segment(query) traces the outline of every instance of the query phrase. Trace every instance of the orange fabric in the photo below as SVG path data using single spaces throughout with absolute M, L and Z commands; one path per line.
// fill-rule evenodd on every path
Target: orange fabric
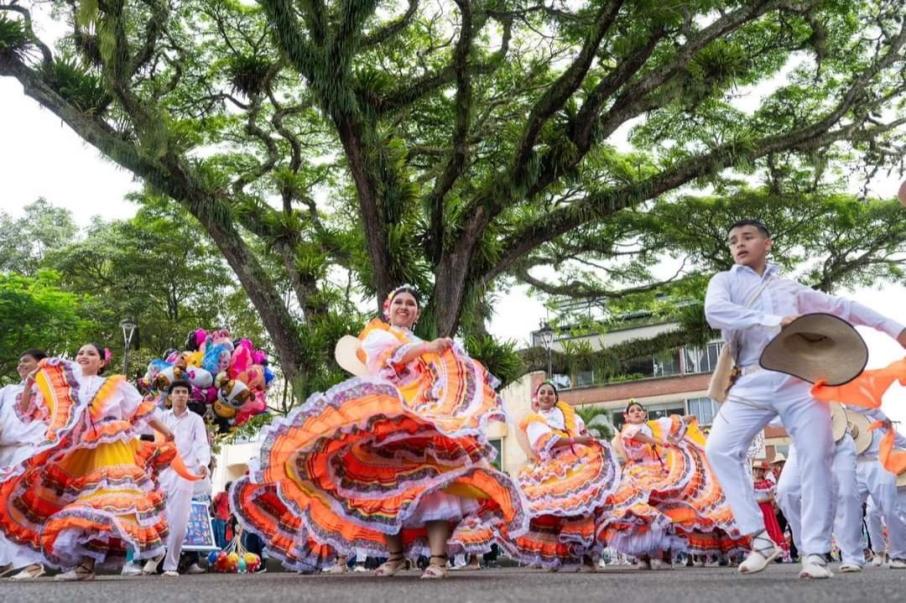
M 839 386 L 828 386 L 822 381 L 817 382 L 811 389 L 811 395 L 817 400 L 828 403 L 835 402 L 870 409 L 879 408 L 884 394 L 894 381 L 898 381 L 902 384 L 906 384 L 906 358 L 894 362 L 881 369 L 867 370 L 849 383 Z
M 895 475 L 898 475 L 906 471 L 906 450 L 898 450 L 894 448 L 895 436 L 894 430 L 889 428 L 883 423 L 879 421 L 872 424 L 870 428 L 872 430 L 881 428 L 885 429 L 885 434 L 881 440 L 879 450 L 879 461 L 884 468 Z

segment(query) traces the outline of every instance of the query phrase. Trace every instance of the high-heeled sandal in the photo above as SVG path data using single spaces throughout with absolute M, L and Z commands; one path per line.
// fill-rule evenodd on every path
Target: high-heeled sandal
M 94 564 L 86 561 L 84 561 L 72 569 L 54 577 L 54 580 L 59 581 L 90 581 L 95 579 Z
M 424 571 L 420 578 L 423 579 L 441 579 L 446 578 L 448 574 L 447 563 L 448 559 L 447 555 L 433 555 L 430 557 L 431 561 Z M 441 563 L 435 563 L 434 559 L 442 559 Z
M 406 568 L 406 561 L 401 550 L 396 552 L 390 552 L 388 559 L 374 571 L 374 576 L 387 577 L 393 576 Z

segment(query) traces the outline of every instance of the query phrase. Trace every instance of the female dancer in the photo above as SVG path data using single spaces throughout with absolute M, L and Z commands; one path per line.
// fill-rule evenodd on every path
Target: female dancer
M 711 553 L 697 545 L 699 540 L 709 543 L 714 539 L 703 535 L 713 535 L 715 529 L 733 530 L 732 514 L 705 458 L 703 447 L 704 439 L 693 417 L 674 416 L 646 422 L 647 412 L 641 404 L 631 400 L 624 413 L 625 424 L 621 434 L 621 443 L 628 459 L 623 469 L 623 486 L 613 498 L 624 502 L 618 509 L 623 509 L 631 495 L 625 493 L 627 489 L 641 498 L 622 519 L 618 517 L 608 529 L 608 543 L 621 552 L 639 557 L 651 569 L 666 567 L 671 551 L 686 550 L 695 554 Z
M 313 395 L 301 408 L 265 429 L 259 468 L 250 476 L 257 488 L 234 484 L 234 492 L 248 491 L 248 498 L 232 497 L 234 511 L 245 527 L 261 535 L 274 555 L 295 562 L 303 558 L 315 566 L 324 566 L 334 554 L 349 555 L 357 549 L 389 558 L 375 573 L 388 577 L 404 569 L 406 556 L 430 553 L 431 559 L 422 578 L 444 578 L 448 552 L 487 553 L 499 528 L 518 535 L 527 528 L 520 495 L 508 477 L 489 466 L 493 452 L 481 429 L 489 418 L 502 415 L 500 400 L 493 390 L 488 372 L 448 338 L 422 342 L 411 331 L 421 312 L 417 291 L 409 285 L 392 290 L 384 305 L 386 322 L 373 319 L 358 337 L 361 343 L 359 354 L 370 375 L 347 380 L 324 393 Z M 288 514 L 305 527 L 292 536 L 267 519 Z M 265 512 L 257 506 L 271 486 L 284 508 L 273 505 Z
M 70 569 L 55 578 L 59 580 L 93 580 L 95 563 L 123 555 L 127 546 L 132 547 L 137 558 L 161 555 L 167 530 L 162 495 L 146 469 L 156 455 L 140 445 L 136 433 L 147 423 L 171 441 L 174 435 L 158 419 L 154 402 L 143 402 L 140 393 L 119 375 L 106 378 L 101 375 L 110 357 L 96 344 L 81 346 L 74 362 L 58 359 L 44 359 L 30 377 L 17 410 L 26 419 L 45 423 L 45 437 L 30 457 L 8 470 L 0 488 L 0 528 L 8 539 L 41 552 L 47 564 Z M 38 394 L 31 396 L 31 383 L 35 384 Z
M 596 558 L 601 548 L 596 536 L 605 512 L 606 501 L 619 483 L 619 465 L 611 447 L 589 436 L 582 420 L 568 404 L 559 401 L 558 391 L 551 382 L 543 382 L 536 391 L 537 410 L 520 424 L 537 459 L 520 470 L 518 484 L 526 497 L 531 520 L 529 532 L 512 540 L 511 553 L 523 562 L 555 570 L 563 566 L 575 566 L 594 571 Z

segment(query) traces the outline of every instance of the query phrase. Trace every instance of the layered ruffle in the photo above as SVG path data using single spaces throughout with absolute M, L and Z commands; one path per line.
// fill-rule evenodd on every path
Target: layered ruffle
M 346 556 L 357 549 L 376 555 L 386 555 L 386 536 L 401 533 L 406 554 L 415 556 L 428 550 L 424 521 L 449 520 L 454 528 L 449 541 L 450 551 L 487 552 L 503 530 L 519 535 L 528 527 L 521 496 L 509 478 L 489 465 L 495 454 L 482 432 L 488 419 L 502 416 L 500 401 L 484 368 L 456 348 L 439 355 L 429 354 L 406 366 L 397 366 L 406 334 L 372 322 L 363 334 L 378 327 L 397 337 L 399 345 L 387 346 L 381 376 L 351 379 L 313 397 L 286 418 L 266 427 L 259 461 L 251 476 L 251 482 L 272 489 L 291 517 L 298 520 L 314 541 Z M 261 510 L 243 506 L 235 510 L 246 525 L 260 524 Z M 279 543 L 279 532 L 269 530 L 275 536 L 273 546 L 294 563 L 290 542 Z M 325 557 L 312 562 L 323 566 Z
M 736 531 L 731 510 L 708 463 L 701 445 L 704 438 L 694 421 L 688 424 L 676 416 L 649 423 L 654 438 L 659 444 L 634 447 L 644 450 L 644 454 L 634 453 L 623 468 L 623 483 L 612 499 L 614 511 L 610 523 L 604 530 L 604 537 L 610 545 L 621 552 L 633 555 L 648 554 L 663 550 L 703 549 L 684 536 L 691 534 L 705 534 L 718 530 L 731 533 Z M 630 442 L 624 441 L 624 448 L 634 448 Z M 703 537 L 698 540 L 703 543 L 709 538 Z
M 110 398 L 120 385 L 122 378 L 108 378 L 89 402 L 79 402 L 79 379 L 70 363 L 56 359 L 43 360 L 35 380 L 41 395 L 29 403 L 29 415 L 48 424 L 46 434 L 31 456 L 7 471 L 0 486 L 0 529 L 11 543 L 40 553 L 49 565 L 71 568 L 87 556 L 100 562 L 124 555 L 127 546 L 134 550 L 137 559 L 162 554 L 167 531 L 164 510 L 164 499 L 150 475 L 152 462 L 161 460 L 160 455 L 141 448 L 135 436 L 135 426 L 147 420 L 153 410 L 144 404 L 131 416 L 123 420 L 107 417 L 105 411 Z

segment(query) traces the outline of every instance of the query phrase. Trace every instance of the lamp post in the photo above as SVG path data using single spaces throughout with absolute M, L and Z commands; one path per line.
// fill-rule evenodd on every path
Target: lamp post
M 129 351 L 131 344 L 137 325 L 132 319 L 126 318 L 119 323 L 122 330 L 124 343 L 123 374 L 128 378 L 128 371 Z
M 554 331 L 547 322 L 543 322 L 537 334 L 542 346 L 547 350 L 547 378 L 552 380 L 552 347 L 554 339 Z

